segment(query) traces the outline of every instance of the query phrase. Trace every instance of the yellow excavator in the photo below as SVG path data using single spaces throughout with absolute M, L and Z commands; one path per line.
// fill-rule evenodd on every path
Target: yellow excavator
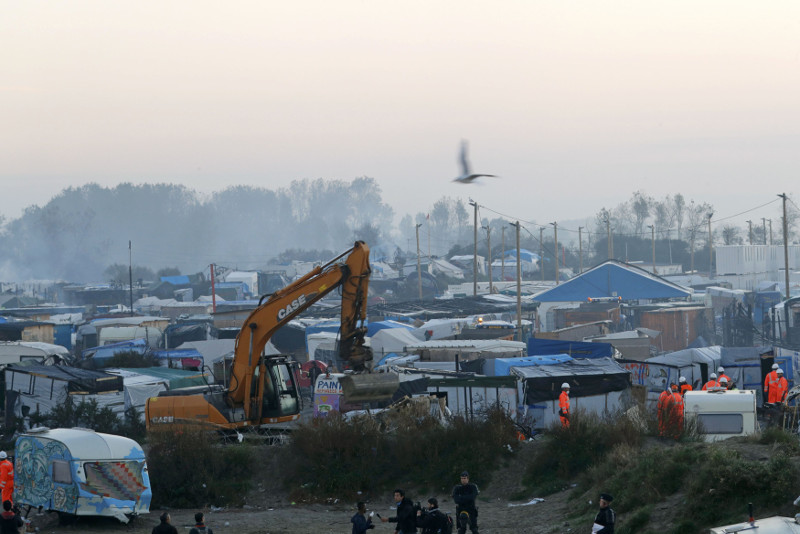
M 338 287 L 341 292 L 341 321 L 338 353 L 341 360 L 347 362 L 349 371 L 342 383 L 345 402 L 359 403 L 389 399 L 398 388 L 398 379 L 395 373 L 371 373 L 372 352 L 365 344 L 366 305 L 370 272 L 368 245 L 358 240 L 351 249 L 271 295 L 262 297 L 257 308 L 249 315 L 236 338 L 231 376 L 227 389 L 220 386 L 201 386 L 164 392 L 147 400 L 145 415 L 147 428 L 152 429 L 191 424 L 222 430 L 233 430 L 288 422 L 299 418 L 301 406 L 295 375 L 296 363 L 283 356 L 265 356 L 263 352 L 268 340 L 282 326 Z

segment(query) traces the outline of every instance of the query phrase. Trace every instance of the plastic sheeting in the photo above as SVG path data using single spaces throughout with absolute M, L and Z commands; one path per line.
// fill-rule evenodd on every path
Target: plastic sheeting
M 486 374 L 490 376 L 509 376 L 512 367 L 524 367 L 559 364 L 573 359 L 568 354 L 557 354 L 545 356 L 532 356 L 516 358 L 499 358 L 487 360 L 487 364 L 484 368 Z
M 562 382 L 567 382 L 571 385 L 570 397 L 583 397 L 603 394 L 628 389 L 630 385 L 629 372 L 610 358 L 589 359 L 577 359 L 556 364 L 531 367 L 514 367 L 511 373 L 524 379 L 524 398 L 526 404 L 531 405 L 539 402 L 557 400 L 560 394 Z
M 607 343 L 596 343 L 555 340 L 535 338 L 529 338 L 527 348 L 528 356 L 543 355 L 566 354 L 574 358 L 608 358 L 612 357 L 614 353 L 614 349 L 612 345 Z

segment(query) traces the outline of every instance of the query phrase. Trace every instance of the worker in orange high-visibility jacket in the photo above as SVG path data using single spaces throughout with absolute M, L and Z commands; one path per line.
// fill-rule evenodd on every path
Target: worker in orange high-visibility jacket
M 782 369 L 778 368 L 777 371 L 777 375 L 778 379 L 775 383 L 770 385 L 769 396 L 769 403 L 784 403 L 788 392 L 788 382 L 785 377 Z
M 672 393 L 668 408 L 669 417 L 667 425 L 668 426 L 667 435 L 677 440 L 680 436 L 683 430 L 684 416 L 684 403 L 683 398 L 678 390 L 677 386 L 673 384 L 672 389 Z
M 778 364 L 772 364 L 772 371 L 768 373 L 766 377 L 764 383 L 764 393 L 766 402 L 773 402 L 769 400 L 771 398 L 770 391 L 771 387 L 777 384 L 778 378 L 777 371 L 779 368 Z
M 14 467 L 7 454 L 5 451 L 0 451 L 0 497 L 3 502 L 12 500 L 14 485 Z
M 724 367 L 720 366 L 717 371 L 718 377 L 717 381 L 721 382 L 723 377 L 726 378 L 728 383 L 732 382 L 730 376 L 726 375 Z
M 714 373 L 712 373 L 708 382 L 707 382 L 703 385 L 702 390 L 705 391 L 709 389 L 710 388 L 715 388 L 720 387 L 720 385 L 717 379 L 717 375 Z
M 660 393 L 657 405 L 657 417 L 660 436 L 665 436 L 667 433 L 667 425 L 669 417 L 669 407 L 671 403 L 672 395 L 671 386 Z
M 569 428 L 570 424 L 569 415 L 570 417 L 570 402 L 569 395 L 570 387 L 568 383 L 564 382 L 561 387 L 562 391 L 559 397 L 559 412 L 561 423 L 563 428 Z
M 693 387 L 689 384 L 687 382 L 686 378 L 682 376 L 679 379 L 679 384 L 680 392 L 682 396 L 688 391 L 692 391 Z

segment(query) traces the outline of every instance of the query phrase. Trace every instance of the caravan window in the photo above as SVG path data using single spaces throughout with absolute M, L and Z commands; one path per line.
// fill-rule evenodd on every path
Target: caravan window
M 741 434 L 743 431 L 743 418 L 742 414 L 698 414 L 698 421 L 702 433 L 707 434 Z
M 67 461 L 59 460 L 53 460 L 53 482 L 57 483 L 72 484 L 72 479 L 71 472 L 69 464 Z

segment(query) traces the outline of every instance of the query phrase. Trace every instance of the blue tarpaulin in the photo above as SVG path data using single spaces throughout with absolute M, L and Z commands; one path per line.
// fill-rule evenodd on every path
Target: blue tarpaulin
M 186 275 L 177 275 L 173 276 L 164 276 L 160 277 L 160 282 L 167 282 L 172 284 L 176 286 L 190 285 L 190 278 Z
M 116 354 L 132 352 L 142 355 L 146 353 L 148 349 L 145 339 L 133 339 L 135 340 L 121 342 L 97 347 L 89 348 L 82 351 L 82 359 L 86 359 L 91 358 L 98 362 L 114 357 Z
M 553 355 L 533 356 L 514 358 L 499 358 L 487 360 L 488 364 L 494 363 L 494 369 L 493 376 L 509 376 L 511 367 L 524 367 L 559 364 L 572 359 L 568 354 L 554 354 Z M 484 370 L 489 371 L 490 365 L 486 365 Z
M 613 345 L 606 343 L 597 343 L 555 340 L 534 338 L 529 338 L 528 343 L 528 356 L 543 355 L 566 354 L 574 358 L 595 358 L 612 357 L 614 353 Z

